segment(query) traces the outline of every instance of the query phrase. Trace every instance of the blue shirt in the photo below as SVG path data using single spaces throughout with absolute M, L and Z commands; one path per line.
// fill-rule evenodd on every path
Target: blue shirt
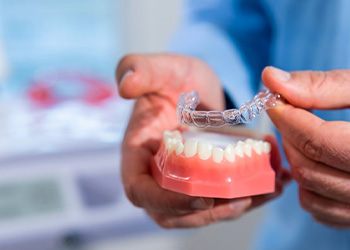
M 261 86 L 260 76 L 263 68 L 268 65 L 273 65 L 289 71 L 302 70 L 325 70 L 345 68 L 350 68 L 350 1 L 346 0 L 249 0 L 194 0 L 186 2 L 183 22 L 174 39 L 171 47 L 173 51 L 197 56 L 207 62 L 216 71 L 232 99 L 238 105 L 250 99 Z M 281 249 L 285 250 L 334 249 L 340 250 L 350 249 L 350 230 L 339 230 L 321 225 L 314 221 L 311 216 L 300 208 L 297 191 L 297 186 L 294 182 L 286 190 L 282 197 L 268 205 L 268 213 L 253 248 L 261 250 L 268 250 Z M 337 120 L 350 121 L 350 110 L 315 111 L 315 114 L 326 120 Z

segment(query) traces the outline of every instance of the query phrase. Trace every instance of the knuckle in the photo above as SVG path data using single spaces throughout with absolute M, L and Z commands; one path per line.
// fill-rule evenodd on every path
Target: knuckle
M 329 78 L 329 73 L 326 71 L 318 71 L 314 72 L 309 75 L 310 77 L 310 82 L 313 83 L 309 85 L 310 91 L 312 93 L 316 93 L 324 88 L 324 86 L 327 82 Z
M 323 147 L 322 149 L 321 145 L 311 138 L 309 138 L 303 142 L 301 146 L 302 152 L 304 152 L 306 156 L 310 157 L 309 158 L 317 160 L 321 159 L 322 155 Z

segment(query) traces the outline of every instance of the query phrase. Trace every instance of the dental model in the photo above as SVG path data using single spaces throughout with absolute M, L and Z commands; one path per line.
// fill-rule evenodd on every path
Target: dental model
M 274 192 L 275 186 L 275 173 L 270 164 L 270 155 L 271 147 L 269 143 L 259 140 L 231 136 L 222 134 L 203 132 L 193 132 L 187 131 L 182 134 L 178 131 L 165 131 L 163 140 L 152 164 L 152 173 L 159 185 L 163 188 L 193 196 L 220 198 L 233 198 L 256 195 Z M 259 93 L 249 102 L 243 105 L 238 109 L 232 109 L 223 111 L 195 111 L 200 99 L 196 92 L 185 93 L 181 95 L 177 107 L 177 113 L 180 123 L 198 128 L 231 126 L 252 121 L 257 116 L 264 111 L 277 105 L 278 101 L 282 100 L 281 96 L 266 90 Z
M 263 141 L 231 136 L 217 133 L 187 131 L 182 134 L 176 130 L 174 131 L 165 131 L 160 148 L 155 157 L 152 166 L 152 173 L 159 185 L 163 188 L 193 196 L 220 198 L 234 198 L 261 194 L 273 192 L 275 188 L 275 174 L 270 165 L 270 155 L 271 147 L 269 143 Z
M 177 114 L 180 123 L 199 128 L 214 127 L 222 127 L 229 124 L 231 126 L 243 123 L 248 123 L 265 110 L 275 107 L 279 101 L 283 101 L 279 94 L 273 93 L 268 90 L 260 91 L 250 102 L 244 104 L 238 109 L 232 109 L 223 111 L 197 111 L 195 110 L 199 102 L 199 98 L 198 93 L 194 91 L 182 94 L 179 99 L 177 107 Z

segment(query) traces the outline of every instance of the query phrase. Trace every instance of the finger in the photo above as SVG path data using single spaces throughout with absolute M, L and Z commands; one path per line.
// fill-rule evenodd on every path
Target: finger
M 188 69 L 190 68 L 191 62 L 187 57 L 182 57 L 168 54 L 166 55 L 150 54 L 148 55 L 129 55 L 122 58 L 119 63 L 116 72 L 116 76 L 119 88 L 120 95 L 125 98 L 136 98 L 148 94 L 164 94 L 166 93 L 165 89 L 172 89 L 172 94 L 179 93 L 185 85 L 183 81 L 187 81 Z
M 153 211 L 158 212 L 174 215 L 183 214 L 195 211 L 201 210 L 205 210 L 211 208 L 214 204 L 214 200 L 210 198 L 193 197 L 178 193 L 162 189 L 154 180 L 149 174 L 144 175 L 139 175 L 135 180 L 135 182 L 128 183 L 127 182 L 125 186 L 127 195 L 134 205 Z
M 119 92 L 122 97 L 131 99 L 150 94 L 156 94 L 168 98 L 175 106 L 179 93 L 197 90 L 200 97 L 212 97 L 210 98 L 203 98 L 200 105 L 207 108 L 214 109 L 222 109 L 224 105 L 223 91 L 216 75 L 207 64 L 193 57 L 171 54 L 150 54 L 146 55 L 129 55 L 120 60 L 116 72 L 116 76 L 118 84 Z M 202 86 L 210 86 L 210 88 L 204 87 Z
M 290 143 L 286 138 L 283 141 L 286 154 L 288 160 L 292 168 L 292 172 L 293 176 L 296 180 L 304 189 L 308 189 L 325 197 L 350 204 L 350 174 L 347 173 L 328 166 L 324 164 L 310 160 L 294 147 Z
M 305 189 L 300 188 L 299 193 L 299 197 L 302 207 L 307 211 L 308 211 L 315 216 L 323 218 L 326 218 L 334 223 L 339 224 L 343 224 L 345 223 L 350 224 L 350 205 L 338 202 L 318 195 Z
M 338 229 L 345 229 L 350 228 L 350 223 L 346 222 L 335 222 L 331 219 L 325 216 L 317 215 L 315 216 L 314 214 L 313 218 L 318 222 L 327 226 L 329 226 Z
M 309 112 L 305 110 L 293 107 L 293 106 L 287 104 L 285 105 L 280 105 L 277 107 L 268 111 L 271 119 L 279 131 L 289 142 L 310 159 L 324 163 L 330 166 L 338 168 L 350 172 L 350 168 L 349 164 L 350 160 L 350 123 L 346 122 L 326 122 Z
M 162 214 L 158 214 L 150 213 L 151 217 L 161 226 L 165 228 L 186 228 L 199 227 L 211 224 L 215 222 L 226 220 L 230 220 L 235 219 L 242 215 L 251 205 L 251 198 L 239 198 L 241 199 L 236 199 L 228 203 L 224 203 L 217 205 L 213 208 L 198 212 L 185 215 L 172 217 L 167 215 Z
M 262 79 L 265 85 L 271 90 L 279 93 L 290 103 L 298 107 L 309 109 L 325 109 L 344 108 L 350 106 L 350 100 L 349 96 L 350 90 L 350 70 L 317 71 L 302 71 L 289 73 L 273 67 L 266 67 L 262 74 Z
M 182 214 L 198 210 L 211 208 L 214 204 L 214 200 L 209 198 L 192 197 L 185 195 L 165 190 L 158 185 L 150 174 L 149 169 L 145 164 L 148 166 L 153 158 L 153 153 L 141 147 L 134 147 L 127 145 L 122 148 L 122 174 L 125 191 L 130 201 L 136 206 L 159 212 L 171 214 Z
M 258 207 L 264 204 L 269 201 L 274 199 L 278 197 L 282 194 L 285 182 L 284 184 L 282 181 L 277 179 L 275 185 L 275 190 L 273 193 L 261 195 L 253 196 L 252 199 L 252 204 L 251 209 Z

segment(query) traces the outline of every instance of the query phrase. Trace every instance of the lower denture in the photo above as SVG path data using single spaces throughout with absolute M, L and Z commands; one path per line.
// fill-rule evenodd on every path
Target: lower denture
M 177 155 L 175 150 L 169 151 L 164 140 L 152 163 L 152 173 L 159 185 L 163 188 L 193 196 L 220 198 L 236 198 L 274 192 L 275 184 L 275 174 L 270 165 L 270 154 L 266 150 L 258 154 L 252 147 L 251 156 L 244 155 L 243 157 L 236 155 L 234 162 L 230 162 L 224 157 L 220 163 L 215 162 L 212 156 L 206 160 L 202 160 L 198 155 L 198 151 L 194 156 L 186 157 L 184 152 Z M 265 148 L 269 149 L 269 146 L 265 144 Z

